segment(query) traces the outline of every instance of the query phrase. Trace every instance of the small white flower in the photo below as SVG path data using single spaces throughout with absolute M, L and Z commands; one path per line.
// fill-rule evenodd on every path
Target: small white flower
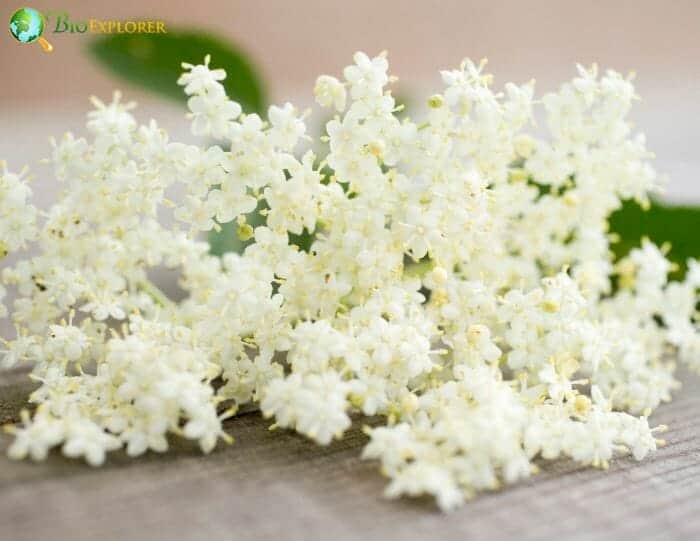
M 353 99 L 366 98 L 381 95 L 383 87 L 387 84 L 388 80 L 387 72 L 388 64 L 386 57 L 382 54 L 372 59 L 362 52 L 356 52 L 353 57 L 355 65 L 346 67 L 344 71 L 344 75 L 346 79 L 351 86 L 351 92 Z
M 306 128 L 302 120 L 297 117 L 297 110 L 291 103 L 286 103 L 283 107 L 272 105 L 268 111 L 268 117 L 271 125 L 269 136 L 271 143 L 284 150 L 292 150 L 296 145 L 300 137 L 304 135 Z
M 89 347 L 87 336 L 78 328 L 70 325 L 51 325 L 49 328 L 49 334 L 45 346 L 45 351 L 55 358 L 62 359 L 69 361 L 78 361 Z
M 184 86 L 184 91 L 187 95 L 202 94 L 220 86 L 219 81 L 226 79 L 226 72 L 222 69 L 215 69 L 213 70 L 209 68 L 210 56 L 206 55 L 204 60 L 204 64 L 194 65 L 187 63 L 182 63 L 182 67 L 188 71 L 184 72 L 177 81 L 177 84 Z
M 324 107 L 329 107 L 333 106 L 336 110 L 340 112 L 344 111 L 346 104 L 346 91 L 344 85 L 334 77 L 323 75 L 317 79 L 314 89 L 314 93 L 318 104 Z
M 194 95 L 188 101 L 188 107 L 191 112 L 192 124 L 192 134 L 199 136 L 211 136 L 215 138 L 222 138 L 230 132 L 232 123 L 241 113 L 241 106 L 237 103 L 228 99 L 223 88 L 218 86 L 208 89 L 206 93 Z

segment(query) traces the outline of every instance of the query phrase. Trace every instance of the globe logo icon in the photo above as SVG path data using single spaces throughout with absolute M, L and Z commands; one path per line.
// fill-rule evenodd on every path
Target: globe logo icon
M 15 11 L 11 17 L 9 23 L 10 32 L 16 40 L 22 43 L 31 43 L 37 40 L 46 52 L 50 52 L 53 48 L 41 35 L 44 29 L 44 19 L 41 13 L 32 8 L 24 7 Z

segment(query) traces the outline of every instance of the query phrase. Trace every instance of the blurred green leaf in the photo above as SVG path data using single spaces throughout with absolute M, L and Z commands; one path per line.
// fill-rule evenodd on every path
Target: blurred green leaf
M 311 233 L 305 228 L 304 228 L 301 234 L 297 235 L 292 233 L 288 233 L 289 243 L 296 246 L 301 250 L 305 252 L 310 252 L 311 246 L 315 239 L 315 235 Z
M 208 239 L 210 246 L 210 253 L 217 255 L 221 255 L 227 252 L 231 252 L 242 253 L 246 247 L 254 242 L 252 238 L 244 241 L 239 236 L 237 223 L 235 220 L 221 225 L 221 231 L 212 230 L 208 235 Z M 261 225 L 265 225 L 266 221 L 265 217 L 258 212 L 268 207 L 263 203 L 258 204 L 257 208 L 252 212 L 246 215 L 246 223 L 254 229 Z
M 230 252 L 235 252 L 241 254 L 247 245 L 253 241 L 244 241 L 239 238 L 237 231 L 238 227 L 235 221 L 221 224 L 221 231 L 211 230 L 207 237 L 210 247 L 211 254 L 220 256 L 225 253 Z M 248 223 L 254 228 L 265 223 L 264 218 L 257 214 L 248 215 Z
M 261 113 L 267 104 L 261 78 L 245 55 L 233 45 L 206 32 L 176 29 L 164 34 L 110 34 L 98 37 L 90 42 L 89 50 L 97 61 L 123 79 L 166 97 L 183 102 L 187 98 L 176 82 L 183 70 L 181 66 L 182 61 L 194 64 L 202 63 L 207 54 L 211 55 L 213 68 L 225 68 L 228 77 L 222 82 L 229 96 L 240 103 L 245 113 Z
M 611 231 L 618 234 L 620 238 L 619 242 L 612 245 L 613 250 L 617 259 L 626 256 L 631 249 L 640 245 L 642 237 L 647 237 L 658 245 L 668 242 L 672 247 L 667 257 L 679 265 L 679 270 L 672 274 L 671 278 L 678 278 L 684 274 L 688 257 L 700 259 L 700 207 L 666 205 L 658 202 L 652 202 L 651 207 L 646 211 L 637 204 L 631 201 L 626 201 L 622 208 L 611 215 L 610 220 Z

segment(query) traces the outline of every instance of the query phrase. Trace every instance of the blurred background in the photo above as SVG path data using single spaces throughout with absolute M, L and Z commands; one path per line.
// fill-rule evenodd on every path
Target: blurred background
M 399 90 L 408 100 L 440 85 L 438 70 L 457 66 L 463 57 L 489 58 L 489 71 L 495 75 L 497 85 L 536 78 L 539 95 L 573 75 L 575 62 L 637 72 L 636 84 L 643 99 L 632 113 L 636 126 L 647 134 L 650 148 L 657 153 L 657 168 L 671 178 L 666 198 L 683 204 L 700 202 L 698 123 L 700 119 L 700 2 L 694 0 L 655 1 L 651 0 L 576 1 L 534 0 L 526 2 L 491 0 L 433 1 L 357 0 L 352 2 L 267 0 L 258 2 L 231 0 L 199 0 L 195 2 L 133 0 L 105 3 L 65 0 L 32 0 L 31 6 L 43 13 L 56 9 L 67 10 L 73 20 L 102 19 L 162 19 L 170 29 L 202 29 L 232 42 L 259 72 L 270 103 L 291 101 L 302 108 L 311 105 L 314 80 L 321 72 L 338 75 L 357 49 L 373 54 L 388 49 L 392 72 L 400 77 Z M 37 44 L 20 45 L 5 31 L 0 40 L 0 63 L 4 77 L 0 92 L 0 158 L 7 159 L 12 170 L 29 163 L 40 184 L 40 202 L 53 198 L 48 171 L 37 163 L 50 152 L 46 137 L 70 130 L 81 134 L 90 94 L 109 99 L 115 87 L 140 104 L 137 115 L 142 121 L 154 116 L 176 137 L 186 138 L 188 133 L 182 106 L 114 76 L 85 52 L 92 35 L 44 33 L 54 46 L 54 53 L 45 55 Z M 3 18 L 25 3 L 3 0 Z

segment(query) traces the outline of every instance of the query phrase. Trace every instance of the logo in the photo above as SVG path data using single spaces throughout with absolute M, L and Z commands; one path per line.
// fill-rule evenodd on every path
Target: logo
M 129 20 L 125 21 L 92 19 L 82 20 L 73 20 L 68 12 L 64 10 L 52 10 L 43 15 L 35 9 L 28 7 L 24 7 L 16 10 L 12 15 L 9 22 L 10 32 L 15 39 L 22 43 L 29 43 L 38 42 L 45 52 L 51 52 L 53 47 L 42 35 L 45 30 L 49 30 L 54 34 L 102 34 L 167 33 L 165 23 L 160 20 Z
M 51 52 L 53 47 L 42 35 L 44 28 L 44 18 L 38 11 L 32 8 L 26 7 L 15 11 L 11 17 L 9 23 L 10 32 L 15 39 L 22 43 L 31 43 L 38 41 L 45 52 Z

